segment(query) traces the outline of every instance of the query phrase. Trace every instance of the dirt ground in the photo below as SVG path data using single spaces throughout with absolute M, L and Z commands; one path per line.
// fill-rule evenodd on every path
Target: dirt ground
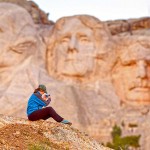
M 45 149 L 45 150 L 50 148 L 53 149 L 65 149 L 66 146 L 60 144 L 55 143 L 55 141 L 51 141 L 51 140 L 43 136 L 43 133 L 42 128 L 36 127 L 36 126 L 34 127 L 30 125 L 24 124 L 9 124 L 1 128 L 0 129 L 0 150 L 6 150 L 4 149 L 15 150 L 22 150 L 29 149 L 27 150 L 41 149 Z M 65 146 L 63 147 L 61 146 Z
M 46 121 L 41 120 L 37 121 L 30 121 L 22 118 L 15 118 L 13 117 L 0 115 L 0 150 L 111 150 L 108 148 L 103 146 L 85 133 L 80 131 L 72 126 L 71 126 L 56 122 Z

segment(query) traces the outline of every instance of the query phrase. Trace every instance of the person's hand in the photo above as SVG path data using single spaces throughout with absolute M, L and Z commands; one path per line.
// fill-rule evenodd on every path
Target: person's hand
M 47 98 L 46 93 L 42 94 L 42 99 L 46 101 L 48 100 L 48 96 Z
M 50 94 L 46 94 L 46 96 L 49 100 L 50 97 L 51 100 L 51 98 Z

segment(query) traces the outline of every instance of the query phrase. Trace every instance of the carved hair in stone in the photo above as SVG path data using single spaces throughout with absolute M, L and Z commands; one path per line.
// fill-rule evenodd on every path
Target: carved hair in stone
M 145 105 L 150 104 L 150 38 L 147 36 L 128 36 L 126 37 L 121 39 L 120 41 L 121 43 L 118 48 L 118 55 L 116 63 L 112 71 L 112 79 L 116 92 L 120 98 L 121 102 L 131 105 Z

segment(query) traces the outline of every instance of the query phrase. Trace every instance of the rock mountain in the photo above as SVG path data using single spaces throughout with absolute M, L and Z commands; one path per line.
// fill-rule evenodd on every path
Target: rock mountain
M 44 12 L 34 3 L 30 1 L 10 0 L 1 0 L 0 3 L 0 82 L 0 105 L 1 107 L 0 114 L 11 115 L 17 117 L 26 118 L 26 107 L 28 99 L 34 90 L 40 84 L 45 84 L 52 98 L 51 106 L 55 108 L 58 113 L 72 122 L 74 127 L 86 132 L 97 140 L 105 143 L 111 140 L 111 133 L 112 129 L 115 124 L 121 126 L 124 135 L 141 135 L 140 144 L 142 150 L 150 150 L 150 145 L 149 141 L 150 137 L 150 129 L 149 125 L 150 117 L 149 107 L 150 103 L 150 29 L 150 17 L 136 19 L 108 21 L 103 22 L 93 16 L 87 15 L 78 15 L 60 18 L 55 23 L 48 20 L 48 15 Z

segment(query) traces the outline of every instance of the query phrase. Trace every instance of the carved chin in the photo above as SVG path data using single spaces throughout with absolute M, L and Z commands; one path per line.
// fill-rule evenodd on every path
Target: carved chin
M 66 67 L 63 71 L 62 73 L 65 75 L 72 76 L 84 76 L 86 73 L 86 69 L 80 69 L 72 68 L 68 68 Z
M 73 76 L 84 76 L 86 74 L 87 70 L 87 68 L 85 64 L 73 63 L 75 64 L 66 64 L 68 65 L 64 66 L 64 70 L 63 68 L 62 72 L 64 75 Z

